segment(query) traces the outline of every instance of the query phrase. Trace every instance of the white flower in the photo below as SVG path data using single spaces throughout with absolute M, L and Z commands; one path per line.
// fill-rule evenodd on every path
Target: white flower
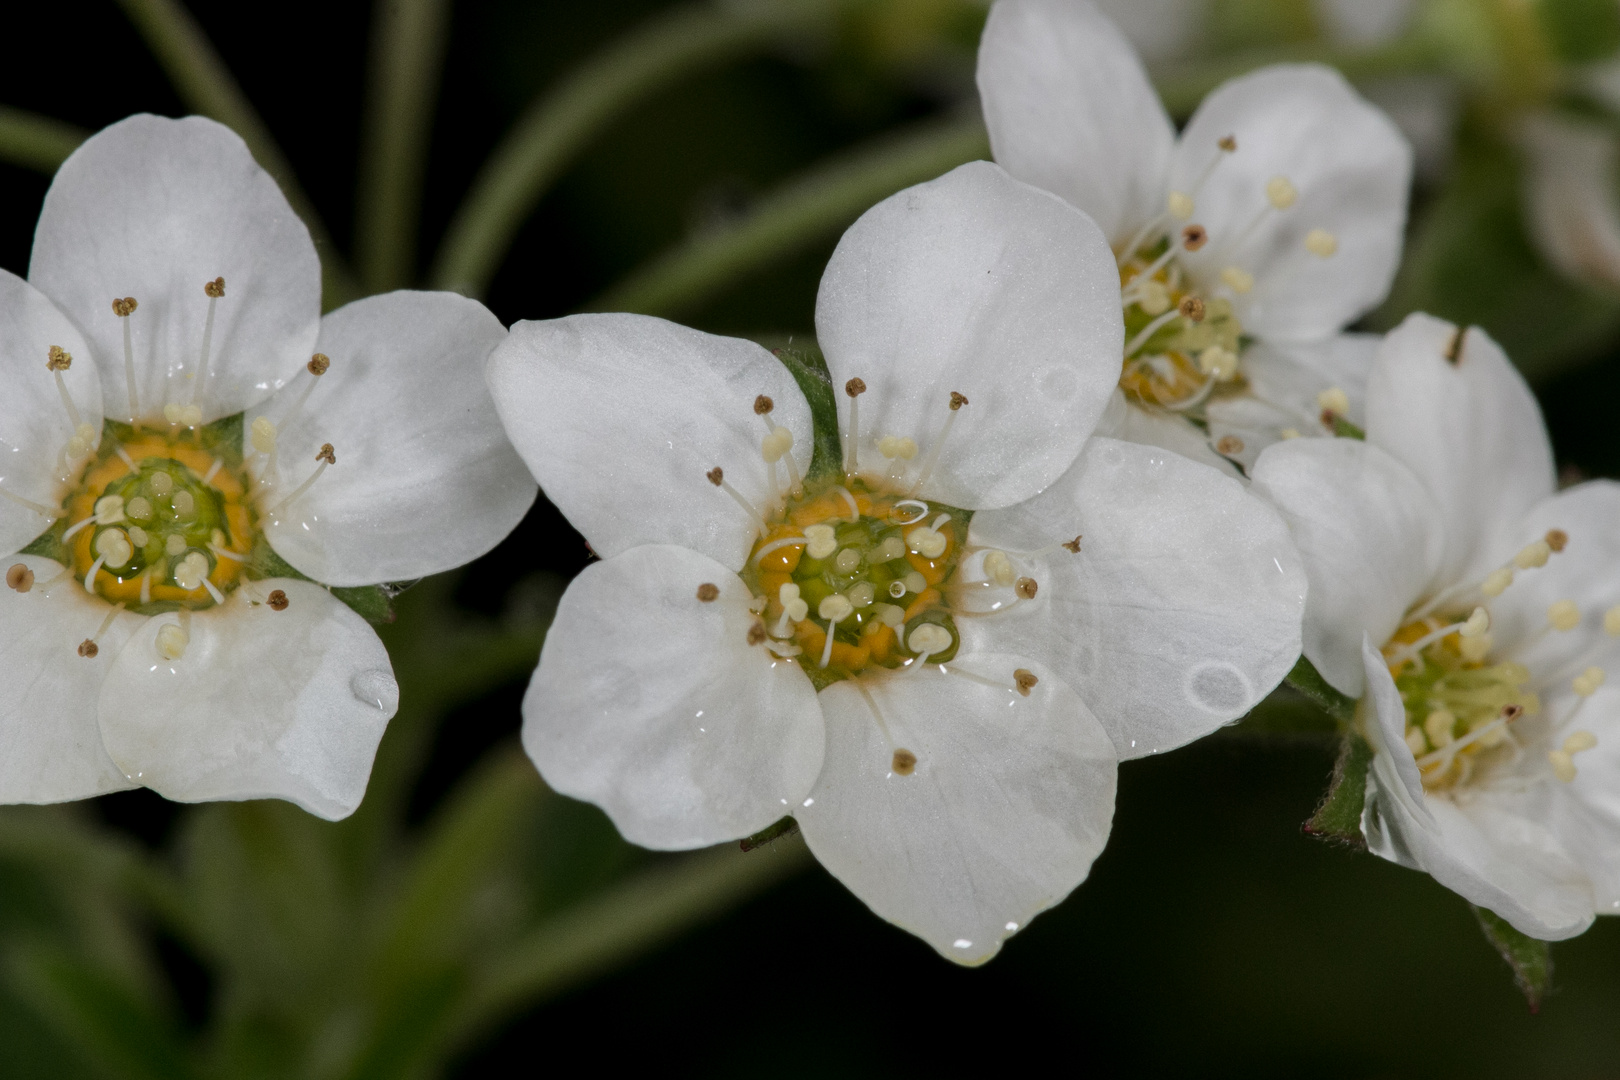
M 209 120 L 134 116 L 92 137 L 64 163 L 44 201 L 27 282 L 0 271 L 0 551 L 14 553 L 0 599 L 0 656 L 9 674 L 0 686 L 0 802 L 58 802 L 144 784 L 177 801 L 284 797 L 325 818 L 345 817 L 362 798 L 378 739 L 397 705 L 397 689 L 384 646 L 364 620 L 315 582 L 259 573 L 270 552 L 325 585 L 350 586 L 417 577 L 453 567 L 489 550 L 521 519 L 536 489 L 500 429 L 480 369 L 506 331 L 480 304 L 449 294 L 401 292 L 363 300 L 320 318 L 320 267 L 306 229 L 236 135 Z M 245 430 L 210 424 L 244 412 Z
M 1318 406 L 1320 393 L 1354 402 L 1375 342 L 1363 337 L 1336 340 L 1334 335 L 1385 297 L 1400 256 L 1412 152 L 1396 128 L 1331 69 L 1314 65 L 1275 65 L 1232 80 L 1208 95 L 1178 138 L 1129 42 L 1089 0 L 997 0 L 981 40 L 978 81 L 995 158 L 1015 176 L 1060 195 L 1098 220 L 1117 256 L 1127 332 L 1120 386 L 1126 399 L 1105 430 L 1220 463 L 1250 464 L 1265 444 L 1293 435 L 1330 435 L 1360 420 Z M 1267 378 L 1260 371 L 1291 363 L 1301 368 L 1293 377 Z M 1245 345 L 1252 337 L 1271 349 L 1263 358 Z
M 1527 231 L 1545 259 L 1569 279 L 1620 288 L 1620 196 L 1616 192 L 1617 176 L 1616 165 L 1620 150 L 1611 126 L 1543 110 L 1525 115 L 1517 132 L 1527 166 L 1522 193 Z
M 525 701 L 524 744 L 553 788 L 602 805 L 628 839 L 652 848 L 691 848 L 747 836 L 791 813 L 820 861 L 873 908 L 960 963 L 988 960 L 1003 940 L 1082 881 L 1110 831 L 1116 759 L 1168 750 L 1243 715 L 1295 660 L 1304 581 L 1281 522 L 1236 481 L 1158 449 L 1089 435 L 1113 390 L 1121 337 L 1114 266 L 1100 232 L 1081 212 L 977 162 L 879 203 L 845 234 L 822 280 L 816 318 L 845 437 L 816 446 L 808 401 L 782 363 L 758 346 L 632 315 L 594 315 L 518 325 L 489 361 L 491 389 L 511 436 L 548 494 L 602 556 L 567 589 Z
M 1362 728 L 1375 751 L 1362 826 L 1370 848 L 1387 859 L 1418 868 L 1535 938 L 1558 939 L 1582 932 L 1596 913 L 1620 913 L 1620 694 L 1605 683 L 1620 647 L 1620 485 L 1591 482 L 1555 494 L 1552 454 L 1534 398 L 1499 348 L 1484 334 L 1415 314 L 1386 338 L 1368 384 L 1367 440 L 1295 441 L 1267 448 L 1254 469 L 1254 491 L 1273 500 L 1291 524 L 1310 578 L 1303 652 L 1334 687 L 1363 701 Z

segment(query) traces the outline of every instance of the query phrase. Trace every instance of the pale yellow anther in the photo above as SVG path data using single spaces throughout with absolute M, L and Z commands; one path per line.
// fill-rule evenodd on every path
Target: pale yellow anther
M 160 628 L 156 636 L 155 644 L 160 655 L 167 660 L 176 660 L 182 657 L 189 643 L 189 633 L 179 625 L 170 623 Z
M 128 530 L 128 534 L 131 541 L 136 547 L 144 547 L 148 542 L 150 538 L 148 533 L 143 529 L 138 526 L 131 526 Z
M 1604 615 L 1603 623 L 1606 634 L 1612 637 L 1620 636 L 1620 605 L 1607 610 Z
M 1514 557 L 1514 564 L 1521 569 L 1539 568 L 1546 564 L 1550 556 L 1551 550 L 1545 540 L 1538 540 L 1524 546 Z
M 1332 257 L 1337 251 L 1337 241 L 1335 235 L 1326 230 L 1318 228 L 1310 231 L 1304 239 L 1304 246 L 1308 252 L 1322 258 Z
M 910 549 L 928 559 L 936 559 L 943 555 L 948 545 L 948 540 L 943 534 L 927 526 L 919 526 L 908 531 L 905 538 Z
M 173 509 L 178 518 L 188 518 L 194 516 L 196 510 L 194 496 L 188 491 L 182 490 L 177 492 L 172 496 L 171 503 Z
M 1002 587 L 1008 587 L 1012 585 L 1016 576 L 1009 557 L 1003 552 L 999 550 L 991 550 L 985 556 L 983 564 L 985 572 L 990 580 L 996 585 Z
M 798 584 L 790 581 L 779 586 L 778 598 L 780 603 L 785 606 L 800 598 L 801 590 Z
M 952 635 L 948 629 L 935 623 L 922 623 L 911 632 L 906 643 L 908 648 L 914 653 L 936 654 L 949 648 L 952 642 Z
M 1192 197 L 1182 191 L 1171 191 L 1167 200 L 1167 208 L 1170 214 L 1180 220 L 1188 220 L 1195 211 L 1195 203 Z
M 152 516 L 152 507 L 150 501 L 143 496 L 138 496 L 128 501 L 125 507 L 125 513 L 132 521 L 149 521 Z
M 928 586 L 926 578 L 919 572 L 911 571 L 903 579 L 906 589 L 915 594 L 920 594 L 926 590 Z
M 872 552 L 870 559 L 873 563 L 879 563 L 891 561 L 903 557 L 906 553 L 906 547 L 904 541 L 897 536 L 891 536 L 884 539 Z
M 95 543 L 95 553 L 102 558 L 105 569 L 117 571 L 128 563 L 133 554 L 133 547 L 129 538 L 122 530 L 108 529 L 97 535 Z
M 1583 697 L 1588 697 L 1604 684 L 1606 673 L 1601 667 L 1589 666 L 1582 674 L 1575 677 L 1572 681 L 1572 687 L 1575 693 Z
M 1548 753 L 1547 757 L 1555 775 L 1558 780 L 1567 783 L 1571 782 L 1575 779 L 1577 772 L 1572 755 L 1562 750 L 1555 750 Z
M 1571 600 L 1566 599 L 1557 601 L 1549 606 L 1547 613 L 1548 623 L 1555 629 L 1561 631 L 1569 631 L 1574 629 L 1580 624 L 1581 614 L 1577 605 Z
M 1149 280 L 1137 287 L 1137 304 L 1146 315 L 1155 316 L 1162 314 L 1172 306 L 1172 298 L 1170 292 L 1163 284 L 1155 280 Z
M 794 439 L 787 427 L 777 427 L 762 439 L 762 454 L 766 462 L 774 464 L 792 449 Z
M 1459 652 L 1463 659 L 1469 662 L 1476 663 L 1483 661 L 1489 653 L 1493 644 L 1493 636 L 1487 632 L 1478 636 L 1462 638 L 1459 643 Z
M 1440 709 L 1430 713 L 1424 722 L 1423 729 L 1432 745 L 1437 748 L 1444 746 L 1453 740 L 1453 732 L 1456 721 L 1455 715 L 1448 710 Z
M 274 424 L 267 417 L 261 416 L 254 420 L 250 428 L 250 440 L 253 447 L 256 451 L 267 454 L 273 451 L 276 445 L 277 430 Z
M 1404 740 L 1408 748 L 1415 757 L 1421 756 L 1429 750 L 1423 731 L 1414 726 L 1407 729 L 1404 736 Z
M 179 534 L 169 534 L 165 541 L 165 549 L 167 554 L 172 557 L 177 556 L 184 552 L 187 546 L 185 538 Z
M 861 552 L 854 548 L 846 547 L 839 551 L 834 559 L 834 567 L 841 574 L 848 575 L 853 573 L 861 565 Z
M 879 604 L 874 607 L 874 612 L 878 621 L 887 626 L 894 628 L 901 626 L 905 621 L 904 609 L 898 606 L 886 604 Z
M 805 554 L 814 559 L 825 559 L 833 555 L 838 547 L 834 528 L 830 525 L 822 523 L 808 526 L 803 530 L 807 541 Z
M 168 472 L 160 471 L 153 474 L 148 481 L 150 489 L 159 496 L 167 495 L 174 490 L 174 482 L 172 477 Z
M 1283 210 L 1290 208 L 1297 201 L 1298 193 L 1293 184 L 1286 177 L 1278 175 L 1272 178 L 1266 185 L 1266 196 L 1271 205 L 1276 209 Z
M 833 594 L 824 598 L 818 606 L 817 612 L 820 618 L 833 622 L 838 622 L 848 617 L 853 612 L 854 608 L 850 600 L 841 594 Z
M 878 441 L 878 448 L 881 455 L 887 459 L 913 460 L 918 452 L 918 447 L 914 439 L 908 437 L 884 436 Z
M 1281 438 L 1285 440 L 1297 439 L 1301 437 L 1301 433 L 1298 429 L 1291 427 L 1281 429 L 1279 433 Z
M 1235 293 L 1240 295 L 1245 294 L 1252 290 L 1254 283 L 1253 274 L 1237 266 L 1233 265 L 1223 268 L 1220 272 L 1220 280 Z
M 1316 401 L 1319 409 L 1331 412 L 1342 417 L 1348 414 L 1350 402 L 1346 393 L 1341 387 L 1333 386 L 1319 392 Z
M 1505 567 L 1493 571 L 1487 575 L 1481 586 L 1482 593 L 1488 598 L 1494 598 L 1502 594 L 1512 583 L 1514 575 L 1511 568 Z
M 1562 749 L 1565 753 L 1572 755 L 1596 748 L 1599 739 L 1592 732 L 1584 730 L 1578 730 L 1570 734 L 1563 742 Z
M 1463 639 L 1479 638 L 1490 629 L 1491 622 L 1489 614 L 1484 607 L 1476 607 L 1460 629 L 1459 633 Z
M 875 588 L 872 583 L 863 581 L 852 586 L 845 594 L 855 609 L 863 609 L 871 606 L 875 599 Z
M 121 496 L 110 495 L 104 497 L 97 501 L 94 508 L 95 517 L 97 525 L 112 525 L 122 523 L 125 519 L 126 510 L 124 500 Z
M 203 555 L 195 551 L 188 554 L 175 565 L 173 572 L 174 581 L 182 588 L 189 591 L 200 588 L 209 571 L 208 559 Z
M 1236 353 L 1219 345 L 1211 345 L 1198 355 L 1199 370 L 1221 382 L 1230 381 L 1238 375 L 1238 357 Z

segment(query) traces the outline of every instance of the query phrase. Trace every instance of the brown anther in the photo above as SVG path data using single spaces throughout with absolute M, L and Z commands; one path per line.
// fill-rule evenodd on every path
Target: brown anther
M 1203 301 L 1195 296 L 1187 296 L 1181 300 L 1178 311 L 1182 316 L 1195 323 L 1202 322 L 1205 316 L 1205 306 Z
M 1015 582 L 1014 586 L 1016 594 L 1023 599 L 1032 599 L 1036 596 L 1038 589 L 1038 583 L 1031 577 L 1020 577 Z
M 313 375 L 318 377 L 325 374 L 330 366 L 330 358 L 324 354 L 316 353 L 311 358 L 305 367 Z
M 762 644 L 767 639 L 767 634 L 765 626 L 763 622 L 756 619 L 751 625 L 748 631 L 747 637 L 747 641 L 750 646 L 754 646 Z
M 956 391 L 952 391 L 950 397 L 949 408 L 953 411 L 957 411 L 963 406 L 969 403 L 969 399 L 964 395 Z
M 918 760 L 915 754 L 906 749 L 900 748 L 893 752 L 891 767 L 894 773 L 901 776 L 910 776 L 914 771 Z
M 1081 544 L 1082 536 L 1078 535 L 1071 541 L 1065 542 L 1061 546 L 1072 553 L 1078 554 L 1081 549 Z
M 204 287 L 205 295 L 212 299 L 222 298 L 225 294 L 225 281 L 222 276 L 206 283 Z
M 848 396 L 852 398 L 856 397 L 867 391 L 867 386 L 861 378 L 857 377 L 847 381 L 845 385 L 845 391 Z
M 1321 424 L 1325 427 L 1331 429 L 1335 428 L 1339 417 L 1335 412 L 1329 409 L 1323 409 L 1320 414 L 1319 419 Z
M 1237 142 L 1234 135 L 1228 135 L 1218 140 L 1218 147 L 1223 151 L 1229 153 L 1235 152 L 1237 148 Z
M 1039 682 L 1038 678 L 1029 670 L 1020 668 L 1014 671 L 1014 682 L 1019 693 L 1023 696 L 1028 697 L 1032 688 Z
M 1545 534 L 1544 541 L 1552 552 L 1561 552 L 1568 543 L 1568 534 L 1560 529 L 1552 529 Z
M 1447 346 L 1444 355 L 1446 360 L 1455 366 L 1461 363 L 1466 328 L 1458 326 Z
M 1523 706 L 1518 704 L 1509 704 L 1503 706 L 1500 713 L 1501 718 L 1505 721 L 1510 723 L 1518 719 L 1524 712 Z
M 1184 227 L 1181 234 L 1182 244 L 1187 251 L 1196 251 L 1202 248 L 1208 241 L 1208 231 L 1200 224 L 1191 224 Z
M 696 596 L 699 601 L 706 603 L 712 602 L 718 598 L 720 591 L 718 587 L 712 583 L 701 583 L 696 590 Z
M 49 371 L 65 371 L 71 367 L 72 355 L 59 346 L 53 345 L 49 347 L 47 365 Z
M 756 415 L 766 415 L 772 412 L 774 408 L 774 401 L 768 396 L 764 395 L 760 395 L 756 397 L 753 408 Z
M 315 461 L 323 461 L 330 465 L 336 465 L 334 445 L 330 443 L 324 443 L 315 457 Z
M 112 309 L 115 315 L 121 317 L 126 317 L 132 314 L 138 306 L 135 297 L 126 297 L 119 299 L 113 299 L 112 304 Z
M 6 585 L 18 593 L 26 593 L 30 591 L 33 585 L 35 578 L 33 571 L 23 563 L 12 564 L 6 574 Z
M 289 600 L 285 592 L 279 588 L 270 592 L 266 600 L 267 605 L 274 611 L 282 611 L 287 609 L 289 605 Z
M 705 474 L 710 483 L 717 487 L 721 486 L 724 480 L 724 473 L 721 467 L 716 466 Z
M 1230 456 L 1240 454 L 1244 451 L 1245 444 L 1241 438 L 1233 435 L 1224 435 L 1215 444 L 1216 451 L 1223 455 Z
M 99 648 L 93 640 L 87 638 L 78 645 L 77 652 L 79 656 L 88 659 L 96 657 L 99 652 Z

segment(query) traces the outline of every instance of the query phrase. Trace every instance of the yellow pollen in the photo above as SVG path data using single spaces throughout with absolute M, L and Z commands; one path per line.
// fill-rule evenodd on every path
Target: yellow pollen
M 1539 568 L 1546 564 L 1550 556 L 1551 548 L 1544 540 L 1537 540 L 1525 546 L 1514 557 L 1514 564 L 1521 569 Z
M 1173 217 L 1184 221 L 1190 218 L 1195 211 L 1195 203 L 1191 196 L 1179 191 L 1173 191 L 1168 195 L 1167 206 L 1168 211 Z
M 1580 624 L 1581 614 L 1577 605 L 1572 600 L 1564 599 L 1556 602 L 1549 606 L 1547 613 L 1548 622 L 1555 629 L 1559 631 L 1569 631 L 1574 629 Z
M 1341 388 L 1334 386 L 1319 392 L 1316 399 L 1319 409 L 1330 412 L 1342 417 L 1347 415 L 1349 410 L 1349 401 L 1346 392 Z
M 1513 581 L 1513 572 L 1511 568 L 1504 567 L 1493 571 L 1485 578 L 1481 586 L 1482 593 L 1488 598 L 1494 598 L 1502 594 Z
M 1253 275 L 1247 271 L 1234 265 L 1223 268 L 1220 273 L 1220 278 L 1222 282 L 1239 295 L 1246 294 L 1252 290 L 1254 283 Z
M 1337 252 L 1337 239 L 1331 232 L 1318 228 L 1310 231 L 1305 237 L 1304 244 L 1308 252 L 1322 258 L 1329 258 Z
M 1293 184 L 1286 177 L 1278 175 L 1272 178 L 1266 185 L 1266 196 L 1271 205 L 1278 210 L 1284 210 L 1290 208 L 1296 202 L 1298 193 Z
M 1606 678 L 1606 673 L 1601 667 L 1589 666 L 1583 673 L 1572 680 L 1572 690 L 1581 697 L 1589 697 L 1602 686 Z

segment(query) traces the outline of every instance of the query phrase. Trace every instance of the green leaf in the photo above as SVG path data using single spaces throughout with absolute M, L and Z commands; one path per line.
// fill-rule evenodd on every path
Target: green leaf
M 1620 7 L 1610 0 L 1538 0 L 1537 11 L 1544 33 L 1561 59 L 1571 63 L 1583 63 L 1607 59 L 1620 49 Z
M 775 354 L 793 376 L 811 407 L 814 439 L 813 454 L 807 479 L 816 480 L 838 476 L 842 468 L 842 449 L 834 389 L 826 363 L 818 347 L 806 348 L 787 347 L 775 350 Z
M 1361 828 L 1361 820 L 1365 799 L 1367 772 L 1372 760 L 1372 750 L 1366 741 L 1353 732 L 1346 732 L 1327 793 L 1315 812 L 1302 828 L 1307 834 L 1361 848 L 1366 847 Z
M 1516 984 L 1524 995 L 1532 1013 L 1538 1012 L 1541 1003 L 1551 986 L 1553 970 L 1549 943 L 1525 935 L 1495 913 L 1474 905 L 1470 905 L 1486 938 L 1512 969 Z
M 1286 678 L 1287 683 L 1304 694 L 1343 725 L 1348 726 L 1355 717 L 1356 702 L 1329 685 L 1307 658 L 1301 656 Z

